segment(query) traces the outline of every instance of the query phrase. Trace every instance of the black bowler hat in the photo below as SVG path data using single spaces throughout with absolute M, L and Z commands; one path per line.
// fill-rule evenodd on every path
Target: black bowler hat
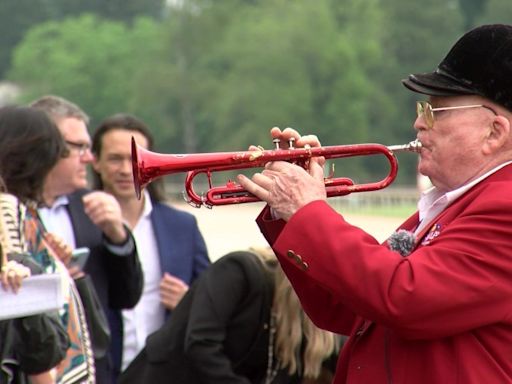
M 493 24 L 481 26 L 469 31 L 458 40 L 433 73 L 412 74 L 406 79 L 402 80 L 403 85 L 413 91 L 432 96 L 478 95 L 491 100 L 512 111 L 512 25 Z

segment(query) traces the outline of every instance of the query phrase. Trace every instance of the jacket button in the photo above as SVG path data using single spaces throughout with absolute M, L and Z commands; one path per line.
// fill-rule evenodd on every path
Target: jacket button
M 287 252 L 287 256 L 290 258 L 295 258 L 295 254 L 292 250 L 288 250 Z

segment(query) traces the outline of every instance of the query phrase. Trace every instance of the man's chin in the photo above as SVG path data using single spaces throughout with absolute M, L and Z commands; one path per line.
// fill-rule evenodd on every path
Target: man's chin
M 88 181 L 86 180 L 79 180 L 74 184 L 75 189 L 85 189 L 89 187 Z
M 417 168 L 418 173 L 424 176 L 429 176 L 431 169 L 431 163 L 428 159 L 422 158 L 420 158 L 418 163 Z
M 111 193 L 118 198 L 122 198 L 124 199 L 134 197 L 136 196 L 135 189 L 133 185 L 131 185 L 125 188 L 118 188 L 114 189 Z

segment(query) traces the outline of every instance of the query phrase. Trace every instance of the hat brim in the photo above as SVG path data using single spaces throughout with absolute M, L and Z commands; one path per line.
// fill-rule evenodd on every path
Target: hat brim
M 461 95 L 478 94 L 475 90 L 461 84 L 449 77 L 441 74 L 437 71 L 432 73 L 416 74 L 412 74 L 406 79 L 402 80 L 403 85 L 409 89 L 415 92 L 431 96 L 456 96 Z

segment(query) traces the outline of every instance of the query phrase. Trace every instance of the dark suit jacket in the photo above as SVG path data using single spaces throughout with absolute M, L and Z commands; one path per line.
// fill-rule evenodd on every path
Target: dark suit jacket
M 90 275 L 97 292 L 100 301 L 106 313 L 111 309 L 131 308 L 137 303 L 142 293 L 143 285 L 143 277 L 142 270 L 135 247 L 131 254 L 122 257 L 114 254 L 105 246 L 104 238 L 101 231 L 89 218 L 85 213 L 81 197 L 86 194 L 88 190 L 80 190 L 68 196 L 69 200 L 68 210 L 75 235 L 76 247 L 89 247 L 90 255 L 83 271 Z M 111 368 L 107 358 L 96 360 L 97 384 L 110 383 Z M 120 327 L 120 323 L 110 322 L 111 332 Z
M 190 289 L 162 328 L 148 337 L 146 346 L 120 377 L 119 384 L 154 383 L 186 384 L 215 383 L 227 383 L 238 384 L 261 383 L 266 372 L 268 355 L 269 321 L 273 295 L 273 282 L 269 272 L 265 272 L 262 264 L 255 255 L 248 252 L 235 252 L 218 259 Z
M 161 203 L 153 201 L 153 208 L 151 214 L 151 219 L 158 249 L 162 276 L 166 272 L 179 278 L 189 285 L 209 266 L 210 262 L 204 240 L 199 230 L 196 219 L 193 215 Z M 112 330 L 112 345 L 111 349 L 115 370 L 118 375 L 121 366 L 123 335 L 122 326 Z M 122 324 L 121 311 L 110 311 L 109 318 L 115 319 L 116 323 Z

